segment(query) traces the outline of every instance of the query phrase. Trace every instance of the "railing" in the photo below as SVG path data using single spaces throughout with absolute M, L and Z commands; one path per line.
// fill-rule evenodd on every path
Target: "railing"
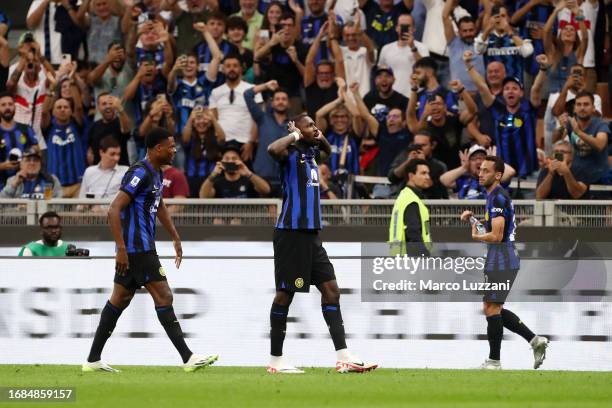
M 172 214 L 175 224 L 179 226 L 232 225 L 270 226 L 274 224 L 282 208 L 282 201 L 278 199 L 169 199 L 165 201 Z M 612 201 L 576 200 L 541 201 L 533 200 L 514 200 L 514 205 L 517 224 L 523 226 L 564 226 L 580 228 L 599 228 L 612 227 Z M 35 225 L 40 215 L 47 211 L 54 211 L 62 216 L 64 225 L 81 225 L 85 226 L 106 225 L 109 200 L 89 199 L 54 199 L 50 200 L 2 199 L 0 203 L 0 226 Z M 388 226 L 394 200 L 322 200 L 321 208 L 324 224 L 331 226 Z M 483 217 L 485 200 L 455 200 L 425 200 L 430 213 L 431 225 L 435 227 L 464 227 L 458 216 L 465 210 L 471 210 L 479 218 Z

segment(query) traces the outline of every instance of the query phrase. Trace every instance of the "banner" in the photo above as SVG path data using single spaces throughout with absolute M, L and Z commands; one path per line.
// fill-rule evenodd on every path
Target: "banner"
M 4 364 L 79 364 L 85 361 L 99 318 L 99 314 L 113 288 L 114 259 L 59 259 L 13 258 L 2 260 L 0 275 L 0 362 Z M 381 367 L 424 368 L 475 368 L 487 357 L 486 323 L 479 303 L 451 303 L 361 302 L 360 259 L 334 259 L 334 265 L 341 290 L 341 303 L 349 348 L 364 359 L 380 363 Z M 173 259 L 165 257 L 162 262 L 174 293 L 174 307 L 190 347 L 194 352 L 220 355 L 219 365 L 265 366 L 269 357 L 269 312 L 274 294 L 273 259 L 185 259 L 179 271 L 175 269 Z M 535 333 L 550 336 L 552 341 L 543 368 L 559 370 L 612 370 L 612 308 L 610 303 L 525 303 L 507 304 Z M 178 365 L 182 362 L 158 321 L 150 295 L 141 289 L 123 314 L 103 353 L 103 359 L 110 364 L 158 365 Z M 335 352 L 321 313 L 319 292 L 313 287 L 310 294 L 297 294 L 290 309 L 284 353 L 297 366 L 335 366 Z M 503 368 L 530 369 L 533 363 L 532 353 L 527 343 L 517 335 L 506 330 L 502 347 Z M 230 243 L 237 249 L 240 243 Z

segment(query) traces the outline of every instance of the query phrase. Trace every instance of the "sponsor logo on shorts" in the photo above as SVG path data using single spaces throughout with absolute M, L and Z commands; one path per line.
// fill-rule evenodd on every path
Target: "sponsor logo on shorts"
M 297 278 L 295 281 L 295 287 L 299 289 L 303 287 L 304 285 L 304 280 L 301 278 Z
M 160 275 L 165 277 L 166 275 L 166 273 L 163 267 L 161 266 L 160 265 L 159 272 Z

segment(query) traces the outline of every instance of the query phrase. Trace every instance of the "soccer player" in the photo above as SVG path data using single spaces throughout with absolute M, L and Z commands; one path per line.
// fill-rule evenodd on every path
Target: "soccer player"
M 282 349 L 285 336 L 288 311 L 295 292 L 309 292 L 310 285 L 315 285 L 321 293 L 322 312 L 329 329 L 337 354 L 336 371 L 341 373 L 370 371 L 377 368 L 377 364 L 367 363 L 356 357 L 348 351 L 345 340 L 345 332 L 339 302 L 340 292 L 337 284 L 333 266 L 329 260 L 318 234 L 322 226 L 320 204 L 320 187 L 317 163 L 320 159 L 321 151 L 328 156 L 331 152 L 331 146 L 310 117 L 303 114 L 288 124 L 289 135 L 282 137 L 269 145 L 268 152 L 280 165 L 283 194 L 283 205 L 281 214 L 277 222 L 273 241 L 275 270 L 276 292 L 270 314 L 271 359 L 267 369 L 268 373 L 303 373 L 303 371 L 289 364 L 283 357 Z
M 504 171 L 504 161 L 498 156 L 487 155 L 480 168 L 479 175 L 479 182 L 487 191 L 487 196 L 484 225 L 486 232 L 480 234 L 477 227 L 479 223 L 472 223 L 472 237 L 475 241 L 486 242 L 488 246 L 487 256 L 485 264 L 485 281 L 492 283 L 505 283 L 508 278 L 512 286 L 520 266 L 520 261 L 514 245 L 516 226 L 514 208 L 511 200 L 507 192 L 500 184 Z M 546 356 L 546 349 L 549 342 L 547 338 L 535 335 L 514 313 L 504 307 L 504 303 L 509 293 L 509 290 L 487 291 L 483 299 L 483 307 L 487 322 L 487 335 L 490 349 L 489 357 L 480 367 L 484 369 L 501 369 L 500 356 L 501 345 L 504 327 L 522 336 L 531 345 L 534 355 L 534 369 L 539 368 Z M 461 220 L 468 221 L 473 215 L 471 211 L 464 211 L 461 216 Z
M 180 354 L 184 364 L 184 371 L 191 372 L 214 363 L 218 359 L 217 355 L 204 356 L 192 353 L 185 342 L 183 333 L 172 306 L 173 296 L 167 281 L 165 272 L 159 261 L 155 248 L 155 230 L 156 216 L 172 238 L 176 254 L 175 264 L 178 269 L 182 259 L 181 241 L 162 198 L 163 180 L 161 167 L 172 163 L 176 150 L 174 138 L 166 129 L 154 128 L 146 136 L 147 155 L 145 159 L 133 164 L 123 178 L 120 190 L 111 204 L 109 211 L 109 221 L 117 248 L 114 287 L 111 297 L 104 307 L 87 362 L 82 365 L 82 371 L 100 371 L 115 372 L 119 371 L 101 361 L 101 355 L 104 345 L 114 329 L 122 312 L 129 304 L 137 289 L 144 286 L 153 298 L 158 317 L 168 336 Z

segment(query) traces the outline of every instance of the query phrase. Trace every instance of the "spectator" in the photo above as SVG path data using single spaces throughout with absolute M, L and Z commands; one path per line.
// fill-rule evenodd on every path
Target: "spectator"
M 453 189 L 459 199 L 487 199 L 487 189 L 479 183 L 479 173 L 480 167 L 488 153 L 484 147 L 479 145 L 473 145 L 469 148 L 459 152 L 460 164 L 458 167 L 448 171 L 441 175 L 440 181 L 445 187 Z M 501 179 L 502 185 L 507 184 L 515 174 L 515 170 L 509 165 L 505 163 L 504 172 Z M 495 151 L 495 148 L 490 149 Z
M 211 13 L 206 23 L 197 23 L 192 27 L 201 32 L 204 37 L 204 32 L 208 32 L 216 43 L 224 58 L 230 55 L 239 55 L 239 51 L 237 47 L 223 38 L 226 28 L 226 17 L 221 13 L 217 11 Z M 213 54 L 205 36 L 205 40 L 198 43 L 195 48 L 198 58 L 198 76 L 203 78 L 213 58 Z M 214 87 L 220 86 L 225 82 L 225 78 L 223 74 L 218 74 Z
M 338 93 L 338 87 L 334 81 L 334 77 L 343 79 L 345 74 L 344 64 L 341 51 L 335 34 L 335 30 L 330 22 L 325 22 L 322 27 L 308 52 L 306 59 L 304 75 L 304 86 L 306 94 L 306 112 L 314 118 L 319 109 L 335 99 Z M 335 63 L 333 63 L 329 60 L 321 60 L 317 63 L 316 58 L 322 39 L 323 35 L 327 35 L 329 44 Z
M 359 92 L 362 97 L 370 91 L 370 74 L 373 66 L 376 60 L 376 49 L 374 44 L 371 40 L 360 27 L 358 21 L 346 23 L 343 28 L 343 36 L 345 45 L 340 47 L 344 64 L 346 82 L 350 84 L 354 82 L 359 83 Z
M 130 137 L 132 129 L 132 124 L 126 112 L 120 99 L 108 93 L 101 93 L 97 99 L 97 107 L 100 113 L 101 118 L 92 124 L 88 131 L 88 135 L 87 139 L 88 143 L 88 165 L 94 165 L 100 163 L 100 144 L 102 139 L 108 136 L 113 137 L 120 147 L 120 153 L 119 164 L 125 166 L 129 166 L 130 162 L 127 150 L 128 141 Z
M 421 130 L 414 135 L 414 140 L 413 144 L 409 145 L 407 150 L 402 152 L 397 155 L 391 164 L 388 177 L 392 184 L 392 192 L 396 195 L 404 185 L 407 167 L 411 159 L 416 158 L 422 158 L 427 161 L 430 169 L 430 175 L 433 183 L 432 186 L 424 191 L 424 198 L 429 199 L 448 199 L 448 190 L 441 184 L 440 179 L 441 175 L 447 171 L 447 166 L 443 163 L 433 157 L 433 152 L 436 146 L 436 143 L 432 135 L 425 130 Z
M 176 125 L 174 121 L 174 114 L 172 106 L 165 95 L 161 93 L 155 100 L 148 103 L 145 110 L 146 116 L 142 123 L 138 129 L 138 133 L 140 140 L 144 140 L 146 135 L 152 128 L 157 127 L 163 128 L 174 134 L 176 131 Z M 179 159 L 178 154 L 175 158 L 175 162 L 178 160 L 184 164 L 184 157 Z
M 486 147 L 492 146 L 492 139 L 495 134 L 495 123 L 492 113 L 485 107 L 479 93 L 475 98 L 475 102 L 478 108 L 477 119 L 469 123 L 466 129 L 471 137 L 476 143 Z M 506 77 L 506 73 L 504 65 L 496 60 L 487 65 L 486 70 L 486 82 L 492 95 L 501 102 L 503 102 L 503 81 Z M 474 82 L 470 79 L 472 83 Z
M 422 57 L 429 56 L 429 52 L 426 46 L 422 43 L 414 39 L 415 28 L 412 16 L 405 14 L 399 16 L 396 29 L 399 40 L 387 44 L 382 48 L 380 53 L 379 64 L 389 66 L 397 76 L 393 89 L 407 97 L 410 91 L 410 79 L 412 72 L 414 63 L 420 60 Z
M 360 7 L 360 2 L 357 0 L 337 0 L 333 8 L 333 11 L 340 21 L 342 21 L 344 27 L 348 24 L 354 24 L 359 31 L 363 31 L 367 29 L 366 22 L 366 17 L 363 11 Z M 408 4 L 414 0 L 407 0 Z
M 221 156 L 220 151 L 220 146 L 225 142 L 225 135 L 222 128 L 214 116 L 210 111 L 199 106 L 196 106 L 191 113 L 182 134 L 182 143 L 187 153 L 186 168 L 186 174 L 190 192 L 189 196 L 195 198 L 199 197 L 200 188 L 205 179 L 209 176 L 215 165 Z
M 0 94 L 0 131 L 1 135 L 0 142 L 0 190 L 5 184 L 7 179 L 16 174 L 19 168 L 19 163 L 18 159 L 22 156 L 23 151 L 30 147 L 38 150 L 38 142 L 33 130 L 29 126 L 17 123 L 14 119 L 15 113 L 15 103 L 14 98 L 8 93 L 4 92 Z
M 441 83 L 446 83 L 451 80 L 449 69 L 449 61 L 447 49 L 447 38 L 439 34 L 446 33 L 446 28 L 443 19 L 444 9 L 450 1 L 452 5 L 451 13 L 456 22 L 462 18 L 469 17 L 469 13 L 458 5 L 458 0 L 423 0 L 423 4 L 426 10 L 422 39 L 425 48 L 428 49 L 432 59 L 437 62 L 438 70 L 437 74 Z M 459 79 L 454 76 L 452 79 Z
M 160 21 L 147 21 L 138 28 L 137 35 L 130 34 L 127 44 L 128 44 L 127 50 L 128 54 L 136 63 L 138 69 L 143 63 L 151 63 L 155 71 L 155 81 L 165 84 L 165 80 L 172 68 L 174 61 L 174 56 L 170 36 L 165 25 Z
M 62 233 L 61 218 L 56 212 L 46 212 L 40 217 L 39 222 L 42 240 L 33 241 L 23 246 L 20 251 L 18 256 L 30 256 L 61 257 L 65 256 L 68 248 L 68 244 L 61 240 Z
M 417 87 L 417 92 L 415 101 L 417 112 L 417 118 L 421 119 L 427 102 L 436 95 L 441 96 L 444 101 L 448 111 L 457 114 L 459 110 L 458 103 L 458 94 L 450 92 L 443 86 L 439 83 L 436 75 L 437 69 L 437 65 L 436 61 L 429 57 L 424 57 L 415 63 L 413 68 L 414 74 L 414 79 L 409 78 L 409 81 L 417 81 L 411 85 L 412 88 Z
M 393 71 L 390 67 L 379 65 L 375 71 L 375 88 L 365 95 L 364 102 L 371 113 L 380 123 L 385 122 L 387 115 L 391 109 L 397 107 L 404 113 L 408 104 L 408 98 L 396 91 L 392 89 L 395 79 Z
M 510 24 L 518 28 L 521 38 L 525 38 L 530 40 L 534 49 L 532 55 L 525 60 L 525 84 L 531 84 L 539 69 L 539 65 L 535 59 L 536 56 L 545 53 L 544 39 L 544 26 L 549 17 L 553 12 L 555 8 L 552 1 L 543 1 L 519 0 L 514 3 L 514 11 L 511 13 Z
M 40 54 L 40 48 L 38 43 L 34 42 L 31 33 L 26 33 L 20 38 L 18 50 L 19 60 L 9 68 L 9 77 L 6 87 L 7 91 L 14 95 L 16 102 L 15 121 L 30 126 L 35 130 L 41 150 L 46 149 L 46 144 L 42 134 L 41 126 L 42 108 L 47 92 L 47 76 L 54 77 L 54 71 L 52 67 Z
M 339 90 L 337 98 L 319 109 L 316 113 L 316 126 L 326 137 L 331 147 L 331 152 L 328 163 L 331 169 L 332 175 L 336 176 L 350 174 L 359 175 L 359 149 L 363 126 L 363 122 L 351 98 L 347 96 L 346 83 L 341 78 L 337 78 L 336 82 Z
M 248 28 L 246 23 L 241 17 L 233 16 L 228 19 L 227 24 L 227 37 L 230 43 L 234 45 L 238 50 L 243 66 L 243 71 L 246 82 L 254 82 L 253 61 L 254 54 L 253 53 L 252 48 L 246 48 L 243 44 Z
M 208 107 L 209 103 L 209 99 L 215 82 L 216 82 L 222 55 L 216 44 L 212 39 L 209 34 L 206 34 L 210 39 L 211 50 L 214 55 L 204 77 L 197 77 L 197 57 L 195 54 L 185 55 L 179 57 L 170 73 L 168 81 L 168 92 L 171 96 L 176 115 L 177 131 L 181 134 L 193 109 L 197 106 Z M 181 77 L 176 79 L 180 72 Z
M 60 65 L 55 78 L 49 81 L 49 91 L 53 93 L 53 99 L 62 98 L 69 100 L 73 107 L 74 107 L 73 116 L 76 119 L 83 125 L 85 118 L 85 106 L 82 99 L 81 89 L 77 84 L 77 77 L 76 73 L 77 63 L 73 62 Z
M 251 161 L 255 150 L 253 169 L 256 174 L 265 179 L 270 186 L 272 196 L 280 196 L 281 190 L 281 181 L 279 177 L 279 164 L 268 155 L 267 148 L 272 142 L 286 135 L 288 120 L 288 112 L 290 105 L 289 96 L 286 90 L 280 88 L 277 81 L 273 80 L 263 84 L 259 84 L 245 92 L 244 97 L 250 113 L 257 126 L 256 138 L 252 138 L 245 146 L 242 159 L 246 161 Z M 265 91 L 272 92 L 270 107 L 264 111 L 255 103 L 255 95 Z
M 557 117 L 566 112 L 572 117 L 574 114 L 575 95 L 582 91 L 586 90 L 586 69 L 581 65 L 577 64 L 571 67 L 569 75 L 566 82 L 560 92 L 550 94 L 548 100 L 544 118 L 544 146 L 549 150 L 552 143 L 552 134 L 554 130 L 558 125 Z M 602 116 L 602 102 L 601 98 L 598 94 L 594 94 L 596 115 Z
M 485 66 L 494 61 L 498 61 L 503 63 L 509 77 L 515 77 L 522 81 L 523 79 L 524 59 L 533 54 L 533 47 L 530 40 L 521 38 L 514 30 L 510 24 L 506 6 L 493 6 L 491 13 L 491 17 L 485 21 L 486 26 L 483 32 L 475 38 L 474 48 L 478 54 L 483 54 Z
M 33 31 L 34 40 L 41 46 L 41 53 L 51 64 L 58 65 L 62 62 L 62 54 L 71 54 L 73 59 L 77 59 L 79 54 L 84 53 L 81 47 L 85 36 L 81 29 L 76 25 L 80 23 L 78 19 L 78 7 L 76 7 L 77 0 L 33 0 L 28 11 L 26 22 L 28 29 Z
M 87 82 L 94 87 L 94 96 L 97 100 L 102 93 L 109 93 L 113 96 L 120 98 L 124 98 L 124 91 L 128 86 L 134 77 L 134 72 L 131 66 L 126 63 L 126 54 L 124 46 L 118 42 L 114 42 L 109 45 L 105 59 L 92 70 L 87 77 Z
M 301 22 L 301 35 L 302 43 L 307 49 L 312 47 L 315 42 L 316 38 L 320 39 L 314 59 L 314 62 L 317 63 L 322 60 L 330 60 L 332 59 L 328 49 L 329 41 L 338 34 L 335 29 L 338 22 L 342 26 L 342 20 L 336 16 L 334 12 L 330 10 L 329 14 L 325 12 L 325 0 L 308 0 L 307 3 L 309 11 L 309 15 L 303 18 Z M 321 32 L 327 32 L 331 36 L 326 39 L 321 38 Z M 328 27 L 332 27 L 332 31 L 326 30 L 323 26 L 327 21 Z
M 100 140 L 98 156 L 100 157 L 99 163 L 88 167 L 84 173 L 79 194 L 79 198 L 94 198 L 101 199 L 114 197 L 121 187 L 121 181 L 129 166 L 119 164 L 120 160 L 122 147 L 118 141 L 113 136 L 109 135 Z
M 112 14 L 112 10 L 110 4 L 111 0 L 82 0 L 80 7 L 77 14 L 80 27 L 87 32 L 88 60 L 97 64 L 103 63 L 106 58 L 106 53 L 111 43 L 121 41 L 120 17 Z
M 342 194 L 341 190 L 332 179 L 332 173 L 329 166 L 324 162 L 318 166 L 319 174 L 319 178 L 321 193 L 321 199 L 338 199 Z
M 275 29 L 279 26 L 281 17 L 285 9 L 283 5 L 278 1 L 275 0 L 270 2 L 268 7 L 262 11 L 260 10 L 263 14 L 262 24 L 256 34 L 254 51 L 258 50 L 262 46 L 266 43 L 277 30 Z M 301 31 L 301 27 L 294 27 L 297 36 Z M 259 1 L 260 6 L 265 2 Z
M 292 110 L 290 114 L 301 112 L 301 107 L 300 86 L 302 82 L 302 77 L 305 77 L 305 70 L 304 63 L 308 49 L 296 38 L 295 31 L 295 19 L 293 15 L 285 13 L 281 18 L 279 25 L 280 30 L 278 30 L 272 35 L 271 39 L 255 52 L 255 61 L 258 61 L 262 72 L 266 73 L 264 79 L 269 80 L 274 79 L 278 81 L 279 86 L 286 89 L 289 93 Z
M 435 93 L 427 101 L 423 107 L 423 113 L 420 121 L 417 120 L 416 111 L 417 90 L 416 85 L 416 73 L 414 76 L 412 92 L 409 101 L 407 112 L 407 121 L 409 130 L 415 134 L 420 128 L 425 128 L 433 135 L 436 145 L 433 156 L 453 168 L 459 165 L 458 156 L 464 127 L 473 119 L 477 111 L 477 107 L 470 94 L 459 80 L 454 80 L 449 83 L 455 98 L 461 98 L 467 109 L 463 110 L 460 115 L 449 114 L 443 96 Z
M 573 157 L 571 145 L 567 140 L 560 140 L 554 144 L 552 157 L 546 159 L 545 167 L 540 171 L 537 182 L 536 195 L 536 199 L 579 199 L 584 197 L 588 191 L 589 185 L 582 179 L 585 173 L 574 175 L 572 171 L 572 161 Z
M 244 39 L 241 46 L 251 51 L 254 49 L 256 33 L 259 27 L 261 27 L 263 20 L 263 15 L 257 11 L 257 4 L 258 0 L 239 0 L 240 7 L 240 11 L 234 14 L 230 17 L 239 17 L 246 23 L 247 27 Z
M 536 135 L 537 109 L 541 102 L 540 90 L 546 77 L 548 61 L 545 55 L 538 55 L 537 60 L 540 65 L 540 70 L 531 89 L 529 100 L 525 99 L 523 85 L 518 78 L 506 77 L 503 82 L 503 102 L 495 97 L 488 88 L 483 78 L 475 70 L 471 62 L 474 54 L 470 51 L 465 51 L 464 59 L 468 71 L 479 90 L 484 106 L 492 112 L 495 126 L 494 143 L 497 147 L 497 155 L 516 170 L 519 177 L 526 177 L 532 174 L 538 167 L 536 148 Z
M 248 168 L 240 159 L 240 148 L 235 144 L 229 144 L 226 148 L 222 157 L 222 161 L 217 162 L 209 177 L 203 182 L 200 192 L 200 198 L 252 198 L 262 196 L 267 196 L 270 192 L 270 187 L 265 180 L 252 172 Z
M 85 169 L 84 150 L 82 146 L 83 142 L 82 122 L 79 122 L 78 116 L 73 117 L 74 108 L 72 103 L 66 99 L 60 98 L 53 102 L 51 98 L 47 98 L 43 106 L 42 127 L 48 145 L 47 154 L 47 171 L 57 176 L 63 188 L 63 196 L 67 198 L 73 198 L 78 196 L 81 180 Z
M 206 0 L 186 0 L 187 11 L 180 7 L 178 0 L 167 0 L 167 8 L 173 13 L 175 30 L 174 36 L 176 40 L 177 54 L 180 55 L 191 53 L 195 47 L 202 39 L 198 31 L 194 29 L 194 24 L 202 22 L 206 22 L 209 12 L 211 8 L 210 1 Z
M 569 116 L 565 113 L 560 118 L 561 128 L 557 129 L 553 135 L 553 142 L 568 136 L 575 153 L 573 158 L 571 170 L 576 177 L 588 185 L 599 184 L 610 184 L 609 176 L 608 149 L 609 128 L 606 122 L 596 116 L 593 95 L 585 90 L 576 94 L 574 109 L 574 116 Z
M 549 61 L 552 65 L 548 83 L 550 93 L 559 93 L 566 82 L 570 72 L 570 68 L 574 65 L 583 63 L 584 57 L 586 51 L 588 40 L 581 41 L 578 36 L 577 30 L 579 27 L 582 38 L 587 38 L 588 35 L 583 16 L 581 10 L 577 9 L 579 13 L 576 17 L 581 19 L 572 25 L 566 21 L 560 21 L 559 28 L 560 33 L 556 36 L 553 32 L 553 27 L 558 14 L 564 7 L 565 3 L 562 2 L 557 5 L 547 21 L 543 31 L 544 48 Z
M 352 95 L 355 100 L 359 114 L 365 121 L 370 134 L 376 138 L 379 149 L 377 156 L 377 168 L 376 175 L 381 176 L 386 176 L 389 172 L 391 164 L 398 152 L 406 150 L 412 139 L 412 136 L 407 128 L 404 111 L 396 107 L 392 107 L 386 117 L 385 122 L 381 123 L 369 112 L 363 100 L 359 94 L 358 89 L 358 84 L 354 82 L 351 86 Z
M 388 44 L 397 40 L 397 33 L 395 29 L 399 15 L 399 11 L 394 6 L 394 0 L 380 0 L 377 2 L 370 2 L 370 7 L 365 13 L 366 15 L 367 29 L 366 31 L 368 35 L 377 45 L 379 49 Z
M 242 67 L 238 56 L 232 55 L 225 58 L 223 65 L 226 80 L 225 84 L 213 90 L 210 99 L 210 108 L 225 133 L 227 141 L 234 140 L 239 143 L 241 147 L 250 140 L 250 136 L 254 125 L 244 98 L 244 92 L 252 87 L 252 85 L 242 80 Z M 264 101 L 259 95 L 256 99 L 257 104 Z
M 42 169 L 42 161 L 39 151 L 31 147 L 23 152 L 22 158 L 18 165 L 18 170 L 16 174 L 8 179 L 5 186 L 0 192 L 0 198 L 21 198 L 40 199 L 61 198 L 63 195 L 61 183 L 55 175 L 49 174 Z
M 477 33 L 476 22 L 474 18 L 470 16 L 464 16 L 457 20 L 457 36 L 452 23 L 456 18 L 453 12 L 456 8 L 456 1 L 445 1 L 442 15 L 442 19 L 445 36 L 448 49 L 448 58 L 450 78 L 460 80 L 469 92 L 476 92 L 477 90 L 470 77 L 466 72 L 463 62 L 463 54 L 465 51 L 472 50 L 474 46 L 474 40 Z M 478 73 L 484 76 L 485 72 L 483 57 L 479 55 L 474 58 L 474 66 Z
M 588 29 L 588 37 L 585 41 L 585 36 L 581 34 L 580 40 L 587 43 L 583 64 L 586 70 L 586 90 L 595 94 L 597 83 L 597 79 L 595 55 L 595 34 L 597 27 L 599 4 L 599 0 L 580 0 L 578 1 L 566 1 L 566 8 L 560 11 L 558 15 L 559 25 L 566 24 L 577 26 L 582 20 Z M 606 21 L 602 17 L 601 22 Z M 603 39 L 603 29 L 601 37 Z
M 0 37 L 5 38 L 5 39 L 8 37 L 8 33 L 11 26 L 11 22 L 8 16 L 4 11 L 0 10 Z
M 190 195 L 190 191 L 188 182 L 183 172 L 176 168 L 168 165 L 162 167 L 163 173 L 163 186 L 162 195 L 164 199 L 169 198 L 188 198 Z

